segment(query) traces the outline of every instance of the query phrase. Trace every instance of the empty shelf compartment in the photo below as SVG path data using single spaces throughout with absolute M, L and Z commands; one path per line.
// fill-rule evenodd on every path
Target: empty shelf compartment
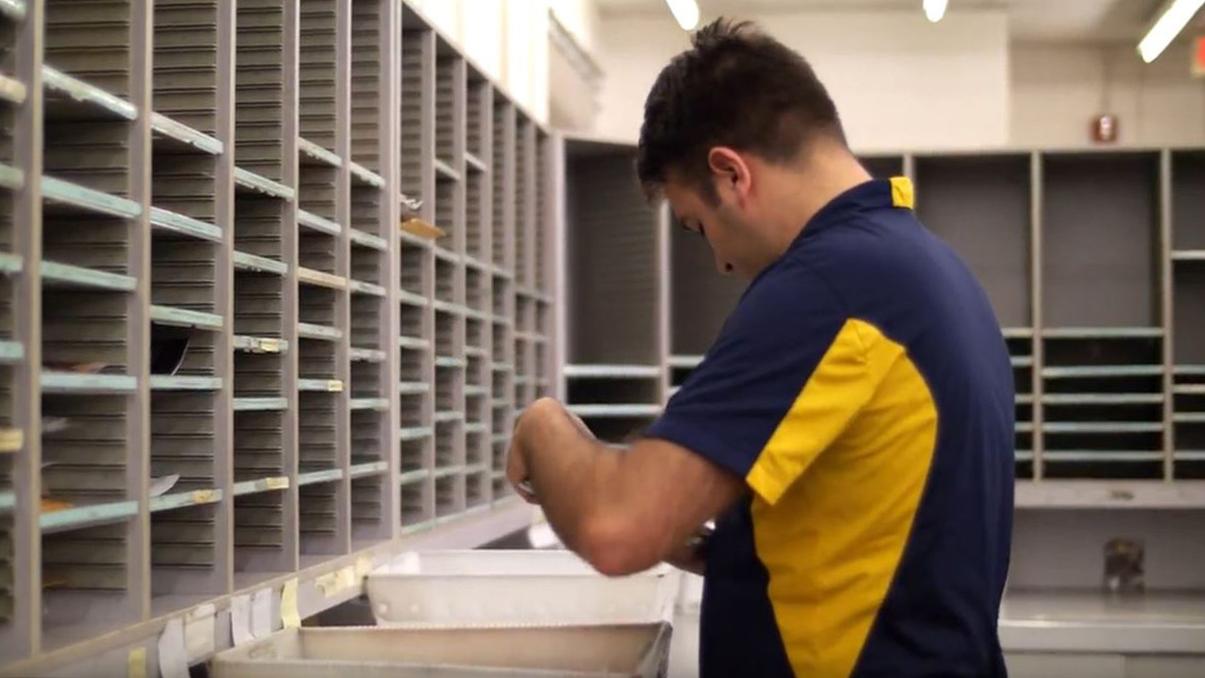
M 216 487 L 215 436 L 216 438 L 214 394 L 209 392 L 157 393 L 153 395 L 151 403 L 151 473 L 154 478 L 173 476 L 178 478 L 171 489 L 172 492 L 191 492 L 195 490 L 210 490 Z
M 151 596 L 180 596 L 184 594 L 207 594 L 209 585 L 218 570 L 216 505 L 208 503 L 152 513 L 151 520 Z M 187 606 L 182 601 L 175 606 L 181 609 Z M 214 493 L 208 497 L 220 496 Z M 186 499 L 195 497 L 184 495 Z
M 302 392 L 299 396 L 299 465 L 303 473 L 331 470 L 337 467 L 336 442 L 337 419 L 341 416 L 337 409 L 338 400 L 334 394 Z
M 48 122 L 45 131 L 46 139 L 53 141 L 43 149 L 44 171 L 50 185 L 44 189 L 45 198 L 69 207 L 107 214 L 121 218 L 129 218 L 141 214 L 141 208 L 127 199 L 130 195 L 131 167 L 133 158 L 131 154 L 129 125 L 126 121 Z
M 135 607 L 129 603 L 134 595 L 133 565 L 130 561 L 130 519 L 137 511 L 137 505 L 132 502 L 134 510 L 108 524 L 47 534 L 45 526 L 41 540 L 42 620 L 43 648 L 53 649 L 136 622 Z M 60 516 L 66 511 L 42 516 Z
M 284 116 L 283 105 L 285 94 L 284 65 L 285 17 L 284 6 L 269 0 L 245 0 L 237 5 L 235 44 L 237 48 L 235 59 L 237 65 L 235 101 L 236 163 L 273 179 L 279 179 L 282 173 L 284 138 Z
M 358 469 L 358 475 L 353 475 L 351 483 L 351 518 L 354 539 L 382 539 L 388 536 L 389 521 L 383 510 L 386 499 L 386 483 L 382 474 L 385 469 L 384 461 L 378 464 L 360 465 Z

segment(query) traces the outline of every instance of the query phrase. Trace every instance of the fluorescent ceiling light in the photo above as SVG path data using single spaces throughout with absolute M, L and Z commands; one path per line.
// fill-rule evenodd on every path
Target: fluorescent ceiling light
M 683 30 L 689 31 L 694 29 L 698 23 L 700 15 L 699 8 L 695 0 L 666 0 L 668 6 L 675 19 Z
M 1183 29 L 1201 7 L 1205 4 L 1205 0 L 1173 0 L 1166 7 L 1161 15 L 1138 45 L 1138 50 L 1144 62 L 1149 63 L 1154 61 Z
M 938 22 L 944 17 L 948 4 L 948 0 L 923 0 L 923 9 L 928 20 L 934 23 Z

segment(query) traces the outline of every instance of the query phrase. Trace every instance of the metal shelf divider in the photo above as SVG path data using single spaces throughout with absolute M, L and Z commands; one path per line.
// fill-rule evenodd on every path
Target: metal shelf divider
M 144 670 L 157 673 L 155 642 L 167 619 L 216 607 L 215 631 L 229 624 L 230 598 L 297 579 L 302 617 L 359 595 L 359 583 L 331 596 L 326 581 L 348 567 L 360 574 L 405 548 L 480 545 L 531 523 L 530 510 L 506 496 L 499 431 L 508 431 L 514 404 L 512 373 L 494 368 L 513 364 L 517 284 L 514 228 L 524 227 L 526 243 L 554 243 L 557 220 L 533 207 L 554 168 L 532 156 L 548 136 L 418 11 L 399 0 L 114 0 L 80 9 L 67 0 L 5 1 L 0 20 L 15 22 L 0 105 L 12 109 L 11 157 L 1 158 L 0 185 L 12 195 L 0 218 L 0 269 L 12 299 L 0 300 L 0 364 L 13 390 L 0 398 L 0 445 L 12 459 L 0 488 L 0 532 L 11 544 L 11 580 L 0 583 L 0 675 Z M 450 235 L 436 244 L 401 233 L 403 194 L 424 200 L 418 215 Z M 80 440 L 89 445 L 88 492 L 67 463 L 43 472 L 42 460 L 61 461 Z M 525 152 L 525 194 L 498 196 L 511 213 L 496 210 L 494 189 L 514 191 L 516 153 Z M 176 366 L 150 368 L 169 336 L 183 343 Z M 523 341 L 552 355 L 549 336 L 526 320 Z M 452 463 L 436 471 L 436 445 L 448 429 Z M 72 499 L 56 511 L 41 508 L 47 486 Z M 445 265 L 451 293 L 437 305 L 436 267 Z M 549 284 L 534 282 L 532 300 L 555 304 Z M 57 300 L 65 293 L 88 296 L 87 305 L 66 307 Z M 450 328 L 451 343 L 438 341 L 436 315 Z M 72 142 L 102 149 L 94 154 L 69 152 Z M 67 220 L 88 220 L 90 229 L 62 229 Z M 541 371 L 528 369 L 528 384 L 547 383 Z M 47 146 L 46 124 L 66 146 Z M 55 428 L 43 441 L 43 408 Z M 452 384 L 448 399 L 438 390 L 441 377 Z M 518 202 L 526 206 L 522 225 L 513 214 Z M 505 150 L 495 158 L 495 130 Z M 86 20 L 107 26 L 82 32 Z

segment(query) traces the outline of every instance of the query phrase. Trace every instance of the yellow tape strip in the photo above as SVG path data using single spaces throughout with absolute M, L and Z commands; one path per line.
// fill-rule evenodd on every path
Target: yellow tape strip
M 281 617 L 284 628 L 299 628 L 301 623 L 298 606 L 298 580 L 294 578 L 285 582 L 282 592 L 281 603 Z

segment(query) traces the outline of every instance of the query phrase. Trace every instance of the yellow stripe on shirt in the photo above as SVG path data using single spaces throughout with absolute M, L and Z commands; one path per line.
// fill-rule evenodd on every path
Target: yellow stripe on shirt
M 923 493 L 936 444 L 937 411 L 927 384 L 902 347 L 865 321 L 850 320 L 843 326 L 750 471 L 747 481 L 757 494 L 751 509 L 756 550 L 769 575 L 768 593 L 788 658 L 797 676 L 847 677 L 854 667 L 900 561 Z
M 902 176 L 897 176 L 890 179 L 892 191 L 892 205 L 898 208 L 914 209 L 915 205 L 915 196 L 913 183 L 908 177 Z

